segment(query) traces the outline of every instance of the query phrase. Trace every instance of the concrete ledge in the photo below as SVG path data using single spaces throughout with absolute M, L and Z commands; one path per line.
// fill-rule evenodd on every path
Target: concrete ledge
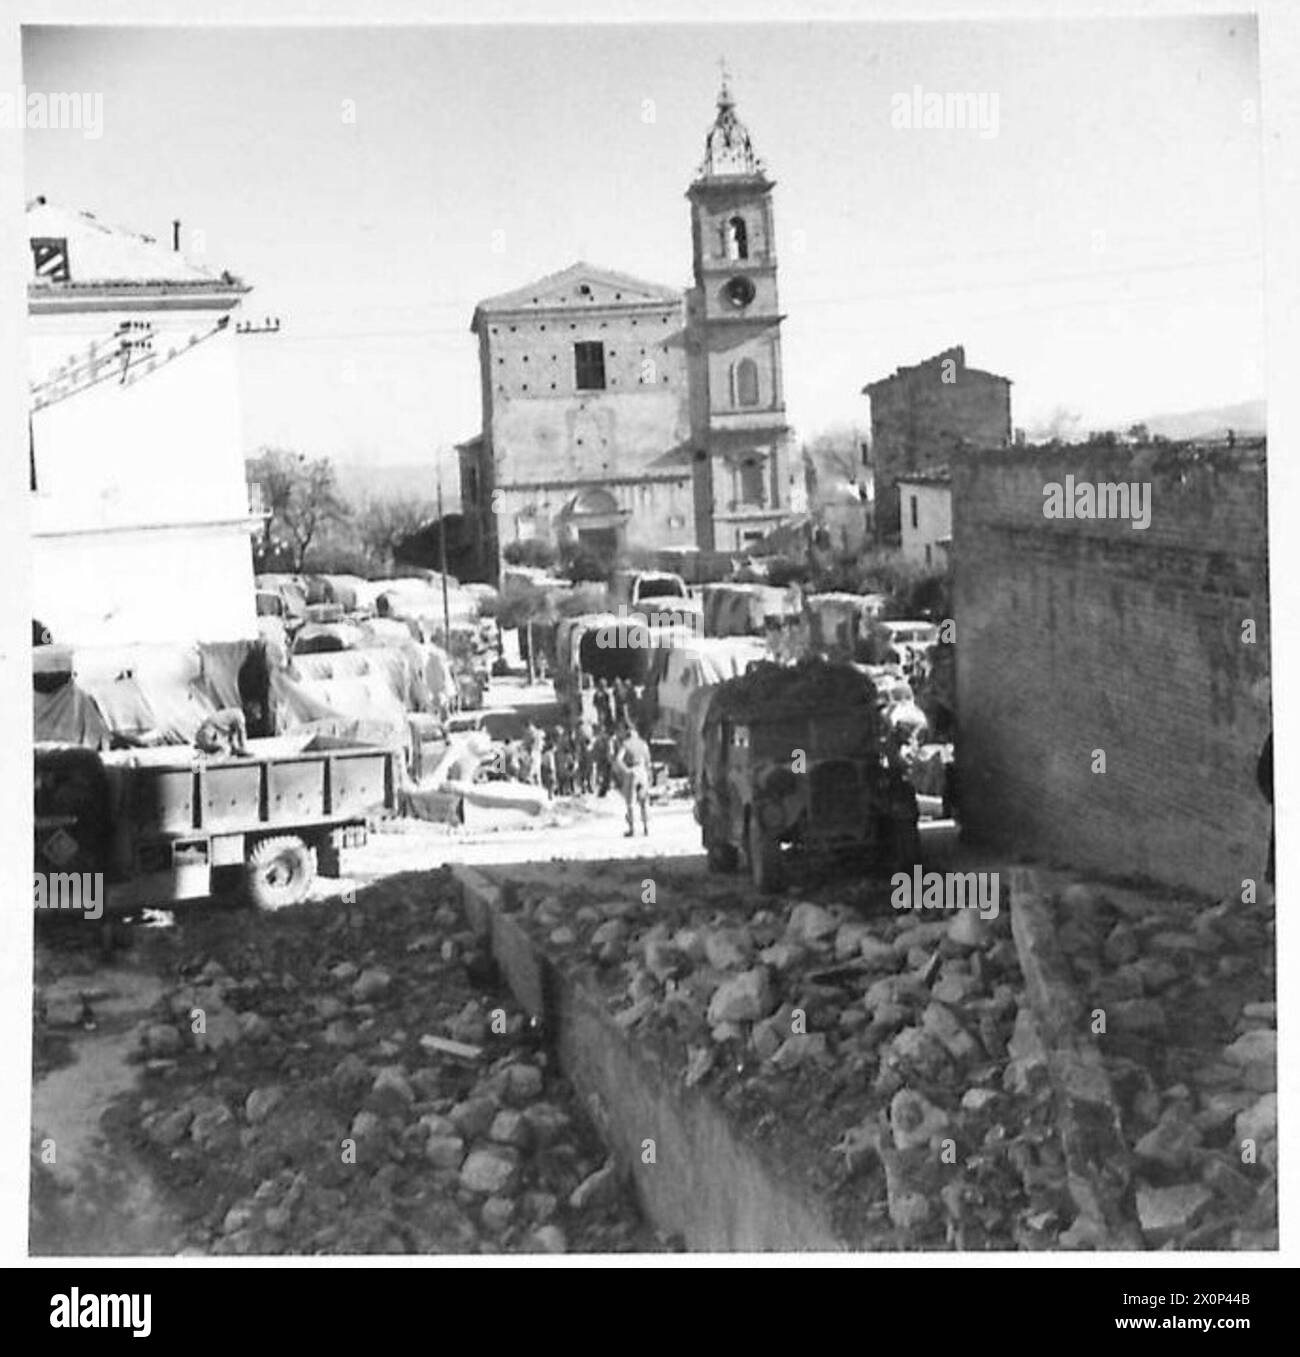
M 589 1107 L 620 1167 L 631 1174 L 644 1213 L 660 1232 L 681 1235 L 693 1251 L 842 1251 L 851 1247 L 832 1227 L 829 1202 L 818 1201 L 792 1183 L 759 1151 L 744 1142 L 728 1114 L 703 1090 L 686 1088 L 679 1071 L 668 1071 L 654 1053 L 628 1036 L 599 1002 L 549 960 L 507 912 L 507 892 L 475 868 L 455 867 L 470 925 L 485 939 L 519 1003 L 545 1023 L 562 1069 Z

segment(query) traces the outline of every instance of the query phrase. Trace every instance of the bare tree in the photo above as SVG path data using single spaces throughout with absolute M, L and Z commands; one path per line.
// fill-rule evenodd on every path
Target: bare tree
M 249 477 L 262 485 L 263 501 L 269 513 L 264 531 L 263 556 L 269 558 L 274 555 L 276 544 L 282 541 L 288 549 L 291 570 L 301 572 L 311 545 L 327 525 L 344 521 L 348 516 L 348 510 L 338 493 L 333 465 L 327 457 L 309 461 L 303 454 L 284 449 L 267 448 L 262 450 L 249 466 Z

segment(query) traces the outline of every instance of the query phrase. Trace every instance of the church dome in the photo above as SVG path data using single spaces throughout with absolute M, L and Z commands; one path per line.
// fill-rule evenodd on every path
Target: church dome
M 734 102 L 727 79 L 724 75 L 717 102 L 717 112 L 715 120 L 706 137 L 705 157 L 699 169 L 699 178 L 731 176 L 755 176 L 763 174 L 764 165 L 755 153 L 749 131 L 736 115 Z

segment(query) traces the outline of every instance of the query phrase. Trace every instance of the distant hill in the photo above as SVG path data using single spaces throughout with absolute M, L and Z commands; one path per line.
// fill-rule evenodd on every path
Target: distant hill
M 425 501 L 431 504 L 436 500 L 437 489 L 436 468 L 431 461 L 415 464 L 369 465 L 350 463 L 335 463 L 339 489 L 347 500 L 358 503 L 368 498 Z M 449 457 L 443 467 L 444 512 L 458 512 L 460 508 L 459 471 Z
M 1149 417 L 1143 421 L 1152 434 L 1178 440 L 1222 437 L 1230 430 L 1239 435 L 1252 436 L 1266 434 L 1266 402 L 1261 398 L 1231 405 Z

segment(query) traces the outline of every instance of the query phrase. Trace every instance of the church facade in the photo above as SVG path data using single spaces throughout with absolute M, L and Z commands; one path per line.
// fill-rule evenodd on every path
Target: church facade
M 687 193 L 692 225 L 693 285 L 684 292 L 582 262 L 477 305 L 471 325 L 479 346 L 483 432 L 458 447 L 463 511 L 469 536 L 489 578 L 498 579 L 502 554 L 510 543 L 533 540 L 584 547 L 611 561 L 626 550 L 672 548 L 732 552 L 751 546 L 792 512 L 793 483 L 782 379 L 772 183 L 766 175 L 724 83 L 699 170 Z

